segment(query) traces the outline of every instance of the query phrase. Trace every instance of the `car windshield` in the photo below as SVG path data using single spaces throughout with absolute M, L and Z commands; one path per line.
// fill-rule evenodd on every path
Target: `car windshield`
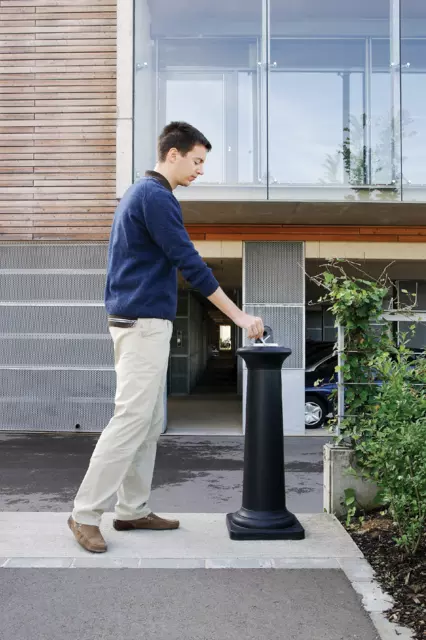
M 306 368 L 310 367 L 316 364 L 320 361 L 333 353 L 333 349 L 334 345 L 326 343 L 319 343 L 316 345 L 308 345 L 306 352 Z

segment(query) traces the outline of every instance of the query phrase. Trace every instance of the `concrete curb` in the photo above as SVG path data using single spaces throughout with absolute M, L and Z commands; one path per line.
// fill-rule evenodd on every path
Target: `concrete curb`
M 339 559 L 339 564 L 354 589 L 362 598 L 362 605 L 369 615 L 381 640 L 412 640 L 414 633 L 409 629 L 398 625 L 389 621 L 383 613 L 392 608 L 394 601 L 390 595 L 383 591 L 380 585 L 375 579 L 375 573 L 368 561 L 364 558 L 354 558 L 352 559 Z
M 78 568 L 91 568 L 104 569 L 123 568 L 146 569 L 256 569 L 280 569 L 295 570 L 308 569 L 312 570 L 331 569 L 340 570 L 339 562 L 335 558 L 296 559 L 247 557 L 241 558 L 172 558 L 139 558 L 99 556 L 88 555 L 83 557 L 54 558 L 50 557 L 43 558 L 17 557 L 0 559 L 0 568 L 47 568 L 69 569 Z

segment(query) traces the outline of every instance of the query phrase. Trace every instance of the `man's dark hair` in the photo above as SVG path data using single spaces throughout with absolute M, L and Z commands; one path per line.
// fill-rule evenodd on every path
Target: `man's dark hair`
M 212 145 L 204 135 L 197 129 L 186 122 L 174 121 L 167 125 L 160 134 L 158 141 L 158 153 L 160 162 L 164 161 L 170 149 L 176 148 L 181 155 L 185 155 L 197 145 L 201 145 L 205 147 L 208 152 L 212 150 Z

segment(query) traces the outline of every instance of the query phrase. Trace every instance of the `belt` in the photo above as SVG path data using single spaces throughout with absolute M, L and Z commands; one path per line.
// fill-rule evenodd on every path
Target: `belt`
M 137 318 L 133 318 L 122 316 L 112 315 L 108 315 L 108 325 L 113 327 L 124 328 L 130 328 L 136 325 L 137 321 Z

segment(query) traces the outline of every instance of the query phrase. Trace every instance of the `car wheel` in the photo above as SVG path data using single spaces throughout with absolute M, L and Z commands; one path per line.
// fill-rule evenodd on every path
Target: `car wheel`
M 326 407 L 324 402 L 319 398 L 314 395 L 307 395 L 305 398 L 305 428 L 309 429 L 318 428 L 322 427 L 324 425 L 326 416 Z

